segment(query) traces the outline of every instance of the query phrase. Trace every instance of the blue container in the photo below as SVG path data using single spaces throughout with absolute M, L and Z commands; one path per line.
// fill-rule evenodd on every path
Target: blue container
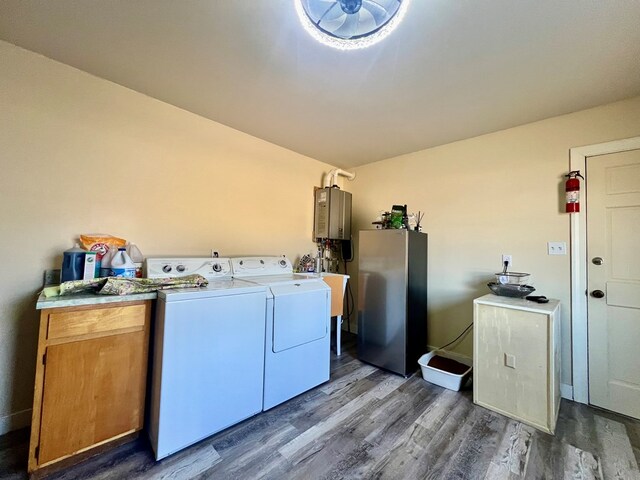
M 77 243 L 75 247 L 67 250 L 63 254 L 63 260 L 61 272 L 61 282 L 83 279 L 85 254 L 85 250 L 81 249 Z

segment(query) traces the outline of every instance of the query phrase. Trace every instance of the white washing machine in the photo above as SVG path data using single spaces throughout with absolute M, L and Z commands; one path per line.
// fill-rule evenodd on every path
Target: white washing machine
M 268 287 L 266 321 L 264 390 L 263 409 L 267 410 L 312 388 L 329 380 L 330 370 L 330 322 L 331 290 L 321 278 L 311 278 L 293 273 L 291 262 L 286 257 L 243 257 L 231 259 L 234 278 L 243 280 Z
M 263 411 L 263 390 L 266 287 L 259 285 L 232 279 L 230 259 L 216 258 L 147 258 L 147 276 L 151 278 L 200 274 L 210 280 L 207 287 L 158 291 L 154 339 L 149 434 L 156 459 L 161 459 L 253 415 Z

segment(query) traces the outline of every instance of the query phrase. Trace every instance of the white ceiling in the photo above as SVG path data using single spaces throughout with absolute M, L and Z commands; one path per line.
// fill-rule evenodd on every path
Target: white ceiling
M 292 0 L 4 0 L 0 1 L 0 38 L 242 131 L 306 155 L 342 167 L 354 166 L 634 96 L 640 94 L 640 0 L 413 0 L 402 24 L 384 42 L 364 50 L 341 52 L 317 43 L 301 28 Z

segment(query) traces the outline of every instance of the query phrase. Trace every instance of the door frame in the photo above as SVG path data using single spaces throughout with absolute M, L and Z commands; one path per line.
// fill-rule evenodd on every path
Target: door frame
M 588 349 L 587 296 L 587 260 L 586 216 L 587 210 L 583 195 L 582 200 L 583 207 L 582 212 L 570 215 L 570 251 L 571 279 L 571 308 L 573 400 L 580 403 L 589 404 Z M 574 148 L 570 148 L 570 170 L 579 170 L 586 173 L 586 158 L 640 149 L 640 136 L 608 142 Z M 588 181 L 588 176 L 585 175 L 584 187 Z

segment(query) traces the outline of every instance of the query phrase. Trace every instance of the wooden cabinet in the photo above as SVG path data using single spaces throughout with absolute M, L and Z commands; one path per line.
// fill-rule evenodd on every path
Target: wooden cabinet
M 516 299 L 490 294 L 474 300 L 474 343 L 473 388 L 474 403 L 528 424 L 548 433 L 554 432 L 560 401 L 559 375 L 560 367 L 559 347 L 560 303 L 553 299 L 546 304 L 540 304 L 522 299 Z
M 151 304 L 150 300 L 83 306 L 43 309 L 41 313 L 31 435 L 28 468 L 31 472 L 133 434 L 143 428 Z

